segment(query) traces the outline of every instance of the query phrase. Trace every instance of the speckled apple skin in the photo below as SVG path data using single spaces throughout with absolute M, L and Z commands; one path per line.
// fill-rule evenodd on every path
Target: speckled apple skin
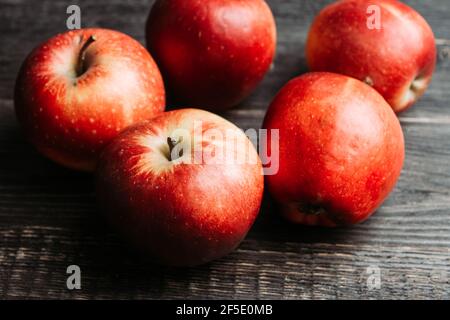
M 236 105 L 251 93 L 267 72 L 274 58 L 276 43 L 276 30 L 275 21 L 269 6 L 262 0 L 191 0 L 159 0 L 154 4 L 147 21 L 147 46 L 160 67 L 165 81 L 172 97 L 180 104 L 188 106 L 196 106 L 214 111 L 226 109 Z
M 292 80 L 282 88 L 270 106 L 264 121 L 264 129 L 279 129 L 279 170 L 277 174 L 266 176 L 268 189 L 281 206 L 282 213 L 291 221 L 302 224 L 328 226 L 351 225 L 367 219 L 383 202 L 396 184 L 402 168 L 404 157 L 404 140 L 399 121 L 390 107 L 379 93 L 366 84 L 346 76 L 329 73 L 309 73 Z M 268 148 L 271 153 L 270 142 Z
M 162 78 L 157 66 L 145 48 L 132 38 L 122 33 L 105 29 L 82 29 L 59 34 L 35 48 L 26 59 L 19 73 L 15 89 L 15 109 L 19 120 L 28 138 L 42 154 L 62 165 L 78 170 L 93 171 L 100 151 L 106 144 L 124 128 L 134 123 L 151 118 L 163 111 L 165 106 L 165 93 Z M 87 71 L 81 76 L 76 76 L 76 66 L 80 50 L 84 43 L 92 35 L 97 39 L 86 49 L 86 59 Z
M 307 62 L 311 71 L 326 71 L 344 74 L 366 82 L 374 87 L 387 101 L 396 113 L 406 110 L 420 98 L 430 83 L 436 62 L 436 48 L 434 36 L 431 28 L 422 16 L 413 9 L 400 1 L 392 0 L 344 0 L 333 3 L 322 10 L 315 19 L 309 31 L 306 48 Z M 372 29 L 368 27 L 368 18 L 373 15 L 373 11 L 368 10 L 369 6 L 377 6 L 380 11 L 381 29 Z
M 154 161 L 156 155 L 164 150 L 167 137 L 173 128 L 190 128 L 194 121 L 203 121 L 203 129 L 216 129 L 222 132 L 228 129 L 237 130 L 234 125 L 220 117 L 205 111 L 193 109 L 183 109 L 164 113 L 151 120 L 128 128 L 107 146 L 101 156 L 96 175 L 97 196 L 101 210 L 112 224 L 133 246 L 160 264 L 176 266 L 190 266 L 202 264 L 221 257 L 229 253 L 238 246 L 249 230 L 259 212 L 264 186 L 261 161 L 255 149 L 243 132 L 239 131 L 238 139 L 254 158 L 257 162 L 237 164 L 186 163 L 182 161 L 172 164 L 166 160 Z M 210 145 L 212 141 L 199 140 L 203 146 Z M 245 148 L 239 148 L 239 152 Z

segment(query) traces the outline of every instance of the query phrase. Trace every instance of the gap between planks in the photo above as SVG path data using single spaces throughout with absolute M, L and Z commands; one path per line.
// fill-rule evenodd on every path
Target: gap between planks
M 434 118 L 430 117 L 408 117 L 400 116 L 399 119 L 401 123 L 429 124 L 437 124 L 446 125 L 450 124 L 450 117 L 438 117 Z M 247 117 L 251 116 L 261 118 L 265 116 L 266 110 L 260 109 L 235 109 L 237 110 L 232 110 L 225 113 L 225 116 L 247 116 Z

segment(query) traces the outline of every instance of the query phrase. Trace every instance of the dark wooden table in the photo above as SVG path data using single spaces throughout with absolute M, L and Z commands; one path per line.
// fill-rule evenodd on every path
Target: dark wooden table
M 31 49 L 42 41 L 66 28 L 66 7 L 77 3 L 82 9 L 82 26 L 114 28 L 129 34 L 144 43 L 144 25 L 152 0 L 127 1 L 117 0 L 65 1 L 0 0 L 0 298 L 74 298 L 78 299 L 95 298 L 164 298 L 273 298 L 277 299 L 310 298 L 399 298 L 450 298 L 450 18 L 450 2 L 446 0 L 408 0 L 430 23 L 436 35 L 439 58 L 433 83 L 420 102 L 400 117 L 406 139 L 407 157 L 402 175 L 394 193 L 370 220 L 354 227 L 331 230 L 290 225 L 276 215 L 277 207 L 266 197 L 258 220 L 240 248 L 225 258 L 198 268 L 178 269 L 153 266 L 137 257 L 107 228 L 95 209 L 92 176 L 63 169 L 39 156 L 24 139 L 17 125 L 13 110 L 13 85 L 20 64 Z M 239 107 L 223 114 L 242 128 L 259 128 L 266 109 L 273 96 L 286 81 L 305 71 L 304 44 L 308 28 L 315 14 L 330 0 L 271 0 L 270 4 L 276 17 L 279 35 L 277 56 L 274 67 L 254 94 Z M 66 267 L 72 264 L 80 265 L 82 274 L 82 289 L 70 291 L 66 288 Z M 370 273 L 380 271 L 380 288 L 367 284 Z

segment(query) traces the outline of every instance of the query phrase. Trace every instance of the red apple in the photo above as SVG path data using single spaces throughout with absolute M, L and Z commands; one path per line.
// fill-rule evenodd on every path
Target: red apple
M 430 27 L 421 15 L 411 8 L 399 1 L 391 0 L 345 0 L 336 2 L 323 9 L 315 19 L 309 32 L 306 52 L 308 65 L 312 71 L 326 71 L 344 74 L 361 80 L 374 87 L 387 101 L 397 113 L 407 109 L 423 94 L 431 80 L 436 62 L 436 48 L 433 33 Z
M 133 123 L 151 118 L 164 110 L 165 104 L 164 86 L 159 70 L 152 58 L 143 46 L 129 36 L 115 31 L 103 29 L 81 29 L 60 34 L 48 40 L 33 50 L 22 66 L 16 83 L 15 94 L 15 107 L 18 118 L 23 127 L 28 138 L 42 154 L 62 165 L 75 169 L 89 171 L 93 171 L 100 149 L 123 129 Z
M 276 44 L 276 29 L 274 19 L 270 9 L 264 0 L 219 0 L 197 1 L 175 0 L 157 0 L 150 13 L 147 23 L 147 46 L 160 67 L 165 81 L 175 98 L 184 105 L 196 105 L 213 110 L 223 109 L 234 106 L 250 94 L 268 70 L 274 57 Z
M 399 122 L 394 113 L 382 96 L 369 86 L 355 79 L 341 75 L 329 73 L 310 73 L 291 80 L 278 94 L 270 106 L 264 121 L 264 129 L 279 129 L 279 169 L 278 174 L 267 176 L 268 189 L 273 196 L 282 206 L 283 213 L 290 221 L 310 225 L 334 226 L 354 224 L 366 219 L 381 205 L 393 188 L 400 174 L 404 158 L 404 140 Z M 269 138 L 268 148 L 270 153 L 271 143 Z
M 259 211 L 263 190 L 262 166 L 256 150 L 243 132 L 226 120 L 209 112 L 195 109 L 183 109 L 164 113 L 151 120 L 128 128 L 106 147 L 100 158 L 97 174 L 97 191 L 100 207 L 116 229 L 138 249 L 148 254 L 161 264 L 180 266 L 198 265 L 223 256 L 237 247 L 253 223 Z

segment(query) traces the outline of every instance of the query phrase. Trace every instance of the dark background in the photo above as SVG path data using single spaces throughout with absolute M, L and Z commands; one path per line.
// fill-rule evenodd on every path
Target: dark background
M 78 4 L 82 11 L 82 27 L 104 27 L 117 29 L 134 37 L 143 43 L 145 21 L 153 1 L 143 0 L 132 1 L 116 0 L 64 1 L 0 0 L 0 298 L 276 298 L 446 298 L 450 298 L 450 73 L 450 2 L 446 0 L 414 0 L 404 1 L 419 11 L 431 25 L 437 38 L 438 62 L 432 85 L 420 102 L 400 117 L 406 140 L 407 155 L 404 170 L 394 193 L 370 220 L 354 227 L 331 230 L 290 225 L 277 216 L 277 208 L 266 198 L 261 213 L 255 225 L 239 249 L 223 259 L 198 268 L 178 269 L 152 266 L 135 255 L 108 229 L 96 211 L 91 176 L 66 170 L 39 156 L 24 139 L 17 125 L 13 109 L 13 86 L 20 64 L 32 48 L 56 33 L 66 31 L 67 5 Z M 223 115 L 242 128 L 259 128 L 269 102 L 285 82 L 305 71 L 304 46 L 307 31 L 315 14 L 330 1 L 270 0 L 270 5 L 277 20 L 278 34 L 278 51 L 274 67 L 254 94 L 240 106 Z M 82 290 L 69 291 L 66 287 L 66 267 L 72 264 L 80 265 L 82 272 Z M 381 289 L 368 290 L 367 267 L 378 267 L 381 273 Z

